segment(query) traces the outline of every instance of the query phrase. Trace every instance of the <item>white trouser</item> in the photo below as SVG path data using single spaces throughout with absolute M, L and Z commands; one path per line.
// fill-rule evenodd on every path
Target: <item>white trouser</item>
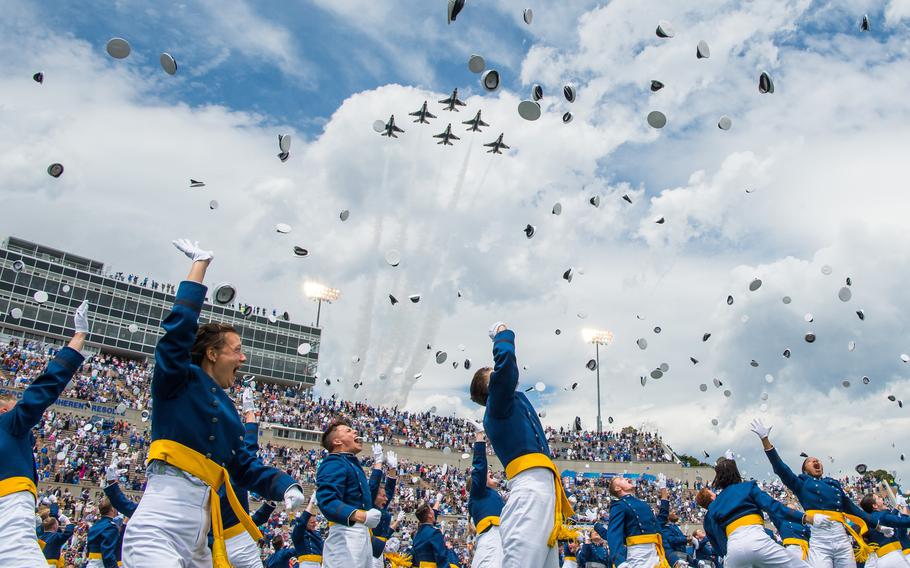
M 577 568 L 577 563 L 575 560 L 571 560 L 565 559 L 562 568 Z
M 211 552 L 207 544 L 207 536 L 211 522 L 209 504 L 210 488 L 198 479 L 166 473 L 154 473 L 149 470 L 146 488 L 135 513 L 127 525 L 122 550 L 123 566 L 130 568 L 193 568 L 212 568 Z
M 84 568 L 105 568 L 103 559 L 89 559 L 86 564 Z
M 620 565 L 625 568 L 654 568 L 660 564 L 660 557 L 655 545 L 650 544 L 642 544 L 632 545 L 627 547 L 627 557 L 625 562 Z
M 503 553 L 502 540 L 499 526 L 491 525 L 487 531 L 477 537 L 475 545 L 475 549 L 471 565 L 471 568 L 500 568 L 503 564 Z
M 586 562 L 585 566 L 587 567 L 585 568 L 606 568 L 608 567 L 604 564 L 599 562 Z
M 791 544 L 785 546 L 785 549 L 793 556 L 798 559 L 803 560 L 803 549 L 798 545 Z
M 323 552 L 323 567 L 328 568 L 372 568 L 372 549 L 369 531 L 365 525 L 359 524 L 349 527 L 338 524 L 332 524 L 329 528 L 328 535 L 324 543 Z
M 321 568 L 322 564 L 312 561 L 304 561 L 297 564 L 298 568 Z
M 556 503 L 554 474 L 548 469 L 538 467 L 523 471 L 509 481 L 510 490 L 509 497 L 502 512 L 500 529 L 502 542 L 504 568 L 558 568 L 559 562 L 558 547 L 548 547 L 547 542 L 553 529 Z
M 888 553 L 882 556 L 875 554 L 870 555 L 869 560 L 866 564 L 866 568 L 870 568 L 870 562 L 874 557 L 874 568 L 908 568 L 908 564 L 901 550 L 897 550 Z
M 258 547 L 248 532 L 244 531 L 239 534 L 225 541 L 226 549 L 228 558 L 233 568 L 263 568 L 260 552 Z
M 35 521 L 36 502 L 33 494 L 27 491 L 19 491 L 0 498 L 0 566 L 12 568 L 48 567 L 47 563 L 37 541 Z
M 747 568 L 751 567 L 764 568 L 809 568 L 806 562 L 794 557 L 766 534 L 762 525 L 745 525 L 735 529 L 728 539 L 727 546 L 727 553 L 724 564 L 724 568 Z
M 856 568 L 856 564 L 851 537 L 841 523 L 834 523 L 833 526 L 825 528 L 810 526 L 809 553 L 808 563 L 814 568 Z
M 384 560 L 384 555 L 382 555 L 378 558 L 372 557 L 371 560 L 371 564 L 372 568 L 384 568 L 385 565 Z

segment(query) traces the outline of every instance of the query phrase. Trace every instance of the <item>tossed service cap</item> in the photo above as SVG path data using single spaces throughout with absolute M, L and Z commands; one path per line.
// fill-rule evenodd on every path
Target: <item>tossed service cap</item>
M 174 57 L 168 53 L 165 52 L 160 55 L 159 61 L 161 66 L 166 73 L 170 75 L 175 75 L 177 71 L 177 65 L 176 61 Z
M 131 51 L 130 44 L 123 38 L 116 37 L 109 40 L 106 46 L 107 53 L 112 57 L 118 59 L 123 59 L 129 56 Z
M 214 288 L 213 298 L 214 302 L 220 305 L 230 304 L 234 299 L 236 295 L 236 289 L 231 283 L 222 283 Z

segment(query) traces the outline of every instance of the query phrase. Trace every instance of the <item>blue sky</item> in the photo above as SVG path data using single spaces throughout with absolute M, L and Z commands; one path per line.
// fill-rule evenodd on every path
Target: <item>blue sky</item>
M 280 4 L 207 0 L 159 5 L 123 0 L 113 3 L 9 2 L 0 30 L 0 93 L 0 196 L 9 211 L 4 231 L 167 281 L 182 279 L 185 266 L 169 245 L 170 239 L 188 236 L 217 251 L 212 279 L 234 281 L 244 302 L 287 309 L 301 322 L 316 313 L 300 292 L 301 281 L 313 279 L 342 289 L 342 300 L 322 310 L 321 378 L 341 378 L 318 392 L 474 417 L 480 411 L 463 396 L 470 373 L 430 362 L 437 348 L 478 365 L 488 361 L 490 320 L 508 321 L 518 332 L 524 384 L 548 383 L 538 400 L 552 426 L 567 425 L 577 416 L 593 427 L 594 376 L 583 367 L 593 350 L 580 339 L 584 327 L 608 327 L 617 336 L 602 365 L 605 414 L 624 424 L 660 430 L 674 448 L 693 454 L 736 448 L 748 470 L 761 456 L 746 423 L 758 414 L 774 424 L 781 449 L 794 456 L 805 447 L 836 458 L 835 469 L 860 461 L 907 474 L 885 433 L 906 431 L 910 417 L 887 400 L 888 393 L 910 400 L 910 369 L 900 361 L 910 329 L 902 316 L 909 301 L 910 245 L 904 214 L 910 204 L 904 186 L 909 121 L 908 1 L 706 0 L 700 3 L 571 0 L 538 5 L 510 0 L 471 2 L 451 27 L 442 1 L 368 3 L 358 0 L 315 0 Z M 500 92 L 487 94 L 465 64 L 477 52 L 504 75 Z M 517 117 L 516 107 L 537 81 L 544 86 L 543 117 L 534 123 Z M 406 131 L 397 141 L 378 137 L 370 125 L 394 113 Z M 134 53 L 116 62 L 103 47 L 114 35 L 129 39 Z M 442 111 L 437 103 L 457 86 L 468 107 L 456 115 Z M 426 100 L 439 119 L 417 126 L 404 117 Z M 430 137 L 450 122 L 462 141 L 439 148 Z M 479 110 L 491 127 L 474 136 L 458 124 Z M 278 162 L 276 135 L 291 133 L 294 139 L 288 163 Z M 639 379 L 664 361 L 672 366 L 669 376 L 641 387 Z M 481 151 L 501 131 L 512 150 L 499 157 Z M 170 78 L 157 65 L 161 50 L 176 56 L 180 71 Z M 762 69 L 773 74 L 776 93 L 759 95 L 756 82 Z M 673 21 L 678 36 L 659 41 L 653 30 L 660 19 Z M 644 122 L 651 109 L 667 113 L 668 126 L 657 132 Z M 422 294 L 421 303 L 390 306 L 389 295 Z M 53 160 L 66 164 L 65 175 L 54 181 L 43 172 Z M 393 270 L 381 259 L 390 248 L 401 251 L 403 263 Z M 695 44 L 703 38 L 711 45 L 711 59 L 695 60 Z M 847 275 L 854 281 L 851 303 L 836 299 Z M 719 376 L 733 393 L 697 389 Z M 558 95 L 568 81 L 579 89 L 571 106 Z M 857 31 L 862 13 L 871 14 L 873 32 Z M 305 261 L 290 255 L 292 244 L 311 250 Z M 733 118 L 731 131 L 716 128 L 721 114 Z M 205 190 L 187 190 L 190 177 L 206 181 Z M 536 10 L 532 26 L 522 23 L 521 10 Z M 647 90 L 651 78 L 667 84 L 658 94 Z M 294 226 L 289 236 L 274 233 L 278 222 Z M 812 347 L 801 340 L 810 329 L 819 335 Z M 39 69 L 47 76 L 41 87 L 29 79 Z M 527 222 L 538 227 L 533 240 L 523 236 Z M 560 277 L 571 266 L 577 273 L 571 285 Z M 754 294 L 747 286 L 757 276 L 765 284 Z M 576 119 L 565 126 L 560 117 L 569 109 Z

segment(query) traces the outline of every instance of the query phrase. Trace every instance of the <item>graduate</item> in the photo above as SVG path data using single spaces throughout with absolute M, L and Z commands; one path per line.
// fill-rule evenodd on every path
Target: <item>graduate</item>
M 37 490 L 37 474 L 33 450 L 35 442 L 32 430 L 40 421 L 45 410 L 55 402 L 85 360 L 80 351 L 84 346 L 89 329 L 87 302 L 83 302 L 75 312 L 74 321 L 75 333 L 67 346 L 60 350 L 41 375 L 34 380 L 22 394 L 21 400 L 10 394 L 0 394 L 0 454 L 3 458 L 0 462 L 0 549 L 0 566 L 48 566 L 38 542 L 35 521 Z
M 433 508 L 427 502 L 421 502 L 414 513 L 419 523 L 412 540 L 411 555 L 411 562 L 414 567 L 425 568 L 448 568 L 449 562 L 449 550 L 446 546 L 442 532 L 435 526 L 436 514 Z
M 862 537 L 868 530 L 869 516 L 850 499 L 836 479 L 825 477 L 822 463 L 818 458 L 808 457 L 804 460 L 801 473 L 797 475 L 783 462 L 768 437 L 772 426 L 766 426 L 759 420 L 754 420 L 750 428 L 760 439 L 774 472 L 794 495 L 807 513 L 817 513 L 835 521 L 811 527 L 810 532 L 808 562 L 815 568 L 856 568 L 856 560 L 865 561 L 871 551 Z M 853 547 L 854 540 L 858 546 L 856 554 Z
M 659 491 L 659 508 L 657 516 L 657 520 L 668 561 L 674 567 L 677 563 L 688 564 L 686 549 L 688 540 L 677 524 L 679 519 L 675 512 L 670 510 L 669 497 L 669 491 L 666 486 L 666 478 L 665 474 L 659 474 L 657 484 Z
M 117 512 L 108 498 L 104 497 L 99 504 L 98 509 L 100 518 L 89 528 L 86 545 L 88 556 L 87 568 L 117 568 L 119 562 L 121 537 L 121 526 L 114 520 Z
M 239 335 L 233 326 L 217 323 L 197 324 L 207 289 L 202 283 L 214 254 L 187 240 L 174 241 L 174 246 L 193 261 L 188 277 L 178 288 L 174 308 L 161 324 L 165 331 L 156 348 L 152 385 L 151 445 L 148 453 L 147 484 L 142 499 L 126 530 L 123 546 L 123 563 L 131 568 L 155 568 L 166 566 L 228 567 L 222 511 L 217 493 L 223 487 L 232 512 L 251 536 L 260 532 L 237 498 L 231 480 L 269 500 L 283 500 L 290 511 L 305 505 L 302 489 L 291 477 L 277 469 L 263 464 L 244 442 L 245 429 L 232 400 L 226 393 L 246 359 Z M 214 534 L 210 551 L 207 536 L 209 526 Z
M 369 480 L 369 485 L 374 507 L 382 513 L 379 524 L 372 530 L 371 539 L 373 568 L 384 568 L 384 551 L 386 543 L 397 527 L 399 522 L 393 522 L 388 509 L 394 495 L 397 482 L 397 472 L 398 462 L 396 452 L 389 450 L 384 458 L 381 444 L 374 444 L 372 449 L 374 461 Z M 388 468 L 388 474 L 383 474 L 383 465 L 384 461 Z
M 648 504 L 634 496 L 635 484 L 629 479 L 617 476 L 610 479 L 608 486 L 609 493 L 615 499 L 611 502 L 609 524 L 607 530 L 607 540 L 612 562 L 616 567 L 623 563 L 623 550 L 625 550 L 627 568 L 669 568 L 656 517 Z
M 298 555 L 297 558 L 298 566 L 302 568 L 318 568 L 322 565 L 323 547 L 323 538 L 316 528 L 317 522 L 315 511 L 317 501 L 315 491 L 311 496 L 309 503 L 302 515 L 297 521 L 297 525 L 292 532 L 292 540 Z
M 860 503 L 861 508 L 871 517 L 876 528 L 870 529 L 865 536 L 866 541 L 874 550 L 873 555 L 876 568 L 907 568 L 907 563 L 902 551 L 901 533 L 910 526 L 910 516 L 902 514 L 896 509 L 888 509 L 880 495 L 868 494 L 863 497 Z
M 491 327 L 488 334 L 493 341 L 494 368 L 481 368 L 474 374 L 470 387 L 471 400 L 485 408 L 483 425 L 494 451 L 504 467 L 510 488 L 509 498 L 502 511 L 500 527 L 503 551 L 503 567 L 508 568 L 557 568 L 559 564 L 558 540 L 565 537 L 564 522 L 574 514 L 565 493 L 560 475 L 551 458 L 548 442 L 536 411 L 525 395 L 517 390 L 519 374 L 515 353 L 515 333 L 499 321 Z
M 769 513 L 769 517 L 777 530 L 783 545 L 792 555 L 803 560 L 808 560 L 810 530 L 808 526 L 788 520 L 771 513 Z M 800 506 L 795 502 L 790 502 L 788 505 L 789 509 L 798 510 Z
M 372 568 L 372 548 L 370 530 L 378 526 L 382 517 L 382 512 L 372 506 L 369 484 L 357 455 L 362 449 L 362 440 L 346 420 L 338 419 L 330 424 L 323 433 L 321 440 L 322 446 L 329 452 L 319 465 L 316 478 L 316 492 L 320 510 L 330 523 L 328 535 L 323 545 L 323 567 L 328 568 Z
M 708 510 L 703 520 L 705 531 L 718 555 L 726 557 L 723 565 L 727 568 L 770 567 L 808 568 L 806 562 L 790 554 L 765 532 L 762 512 L 765 511 L 781 519 L 799 523 L 804 522 L 815 523 L 820 526 L 834 522 L 822 515 L 806 514 L 787 508 L 760 489 L 755 481 L 743 482 L 734 460 L 722 458 L 715 467 L 715 477 L 712 486 L 718 493 L 706 488 L 701 489 L 696 497 L 697 505 Z
M 498 491 L 499 484 L 489 471 L 487 459 L 485 439 L 481 424 L 472 422 L 477 430 L 473 447 L 473 454 L 471 474 L 467 482 L 469 516 L 477 534 L 471 568 L 499 568 L 503 561 L 502 541 L 499 528 L 503 506 L 503 500 Z
M 577 568 L 610 568 L 612 565 L 610 558 L 609 552 L 601 535 L 595 529 L 590 536 L 591 542 L 581 546 L 576 558 Z
M 43 522 L 43 533 L 38 537 L 40 541 L 44 542 L 43 552 L 48 565 L 56 566 L 58 568 L 63 568 L 64 562 L 62 548 L 70 539 L 73 535 L 76 525 L 69 522 L 69 519 L 61 515 L 59 519 L 53 516 L 48 516 Z M 64 529 L 60 529 L 60 523 L 64 524 Z

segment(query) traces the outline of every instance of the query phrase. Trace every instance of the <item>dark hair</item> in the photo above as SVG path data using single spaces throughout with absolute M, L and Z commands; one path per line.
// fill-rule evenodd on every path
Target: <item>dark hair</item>
M 51 531 L 54 527 L 56 522 L 58 524 L 58 519 L 54 517 L 49 516 L 43 520 L 43 527 L 45 531 Z
M 108 498 L 104 496 L 101 500 L 98 507 L 99 513 L 102 516 L 106 516 L 110 514 L 113 510 L 112 504 Z
M 351 427 L 351 423 L 345 418 L 338 418 L 330 423 L 321 436 L 321 446 L 330 452 L 332 451 L 331 444 L 335 430 L 340 427 L 343 426 Z
M 427 502 L 423 501 L 418 504 L 417 508 L 415 511 L 415 515 L 419 523 L 423 523 L 428 522 L 431 509 L 430 505 Z
M 284 547 L 284 541 L 281 535 L 276 535 L 271 542 L 274 550 L 277 551 Z
M 870 513 L 874 512 L 875 496 L 871 493 L 863 496 L 860 502 L 860 506 L 866 513 Z
M 486 406 L 487 399 L 488 395 L 489 383 L 488 373 L 493 370 L 489 367 L 482 367 L 476 371 L 471 382 L 470 389 L 470 397 L 472 401 L 482 406 Z
M 193 363 L 200 366 L 209 348 L 219 349 L 225 344 L 225 334 L 230 333 L 239 334 L 235 327 L 229 324 L 217 323 L 207 323 L 200 326 L 197 331 L 195 341 L 191 350 L 191 358 Z
M 719 461 L 715 466 L 715 478 L 712 485 L 715 489 L 723 489 L 731 485 L 743 482 L 742 478 L 735 461 L 736 460 L 724 459 Z
M 697 505 L 703 509 L 707 509 L 712 502 L 711 493 L 708 488 L 704 487 L 697 494 L 695 500 Z M 693 531 L 693 535 L 695 534 Z

